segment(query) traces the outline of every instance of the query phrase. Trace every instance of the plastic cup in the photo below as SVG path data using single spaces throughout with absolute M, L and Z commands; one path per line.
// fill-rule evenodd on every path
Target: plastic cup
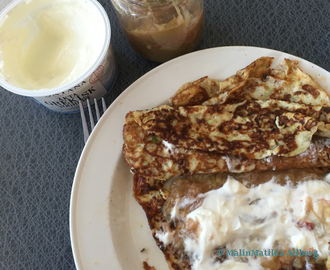
M 90 66 L 86 67 L 85 71 L 72 81 L 68 83 L 51 89 L 29 90 L 18 87 L 10 83 L 4 78 L 6 76 L 0 76 L 0 85 L 9 91 L 16 94 L 33 98 L 36 101 L 49 109 L 59 112 L 74 112 L 79 111 L 79 100 L 84 101 L 88 99 L 92 101 L 96 98 L 98 100 L 110 91 L 115 82 L 117 74 L 117 70 L 115 58 L 110 42 L 111 34 L 111 28 L 109 19 L 103 7 L 95 0 L 83 0 L 89 2 L 97 9 L 97 13 L 102 19 L 105 31 L 101 34 L 104 35 L 104 41 L 98 54 L 97 58 Z M 32 1 L 20 0 L 15 0 L 2 10 L 0 14 L 0 27 L 8 13 L 15 7 L 23 2 L 30 2 Z M 51 1 L 45 1 L 45 8 Z M 29 14 L 29 16 L 34 16 L 33 14 Z M 0 45 L 0 54 L 1 52 L 1 43 Z

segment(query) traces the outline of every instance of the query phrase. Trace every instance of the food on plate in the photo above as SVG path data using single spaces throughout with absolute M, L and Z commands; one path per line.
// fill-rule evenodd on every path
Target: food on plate
M 245 68 L 238 71 L 237 74 L 230 77 L 223 81 L 219 81 L 211 79 L 206 76 L 200 79 L 193 82 L 189 82 L 182 85 L 177 91 L 174 96 L 170 98 L 170 103 L 174 106 L 197 105 L 202 104 L 206 101 L 221 94 L 224 98 L 228 93 L 234 92 L 244 86 L 249 77 L 261 77 L 268 69 L 273 61 L 273 58 L 269 57 L 261 57 Z
M 205 77 L 194 82 L 184 84 L 170 99 L 171 105 L 176 106 L 181 106 L 202 104 L 206 105 L 239 102 L 245 100 L 266 100 L 271 99 L 280 100 L 311 105 L 330 106 L 330 101 L 329 96 L 316 80 L 309 75 L 303 72 L 298 66 L 298 62 L 293 60 L 285 59 L 280 67 L 272 69 L 270 66 L 273 61 L 273 57 L 261 57 L 242 70 L 239 70 L 236 75 L 230 77 L 223 81 L 217 81 Z
M 135 121 L 132 113 L 128 113 L 126 117 L 126 122 L 123 133 L 125 140 L 123 147 L 123 152 L 125 160 L 132 169 L 132 171 L 146 177 L 151 177 L 163 180 L 182 175 L 203 174 L 226 172 L 245 172 L 254 171 L 281 170 L 293 168 L 324 167 L 330 166 L 330 139 L 315 136 L 312 141 L 309 147 L 304 153 L 291 157 L 285 157 L 271 156 L 267 158 L 259 159 L 251 159 L 239 157 L 231 155 L 224 155 L 213 152 L 187 149 L 175 146 L 159 139 L 155 134 L 144 131 Z
M 149 264 L 145 261 L 144 260 L 143 265 L 144 270 L 156 270 L 153 266 L 149 266 Z
M 270 68 L 274 58 L 262 57 L 222 82 L 206 77 L 183 85 L 170 100 L 170 105 L 163 105 L 149 109 L 129 112 L 126 117 L 123 133 L 124 140 L 123 155 L 133 174 L 133 195 L 145 212 L 155 241 L 163 253 L 170 269 L 181 270 L 192 269 L 330 269 L 328 258 L 330 247 L 330 153 L 330 102 L 328 94 L 313 78 L 298 67 L 298 62 L 286 59 L 279 68 Z
M 170 269 L 254 269 L 326 269 L 328 255 L 330 228 L 329 220 L 330 184 L 324 176 L 329 170 L 302 169 L 298 170 L 234 174 L 226 174 L 191 176 L 184 178 L 179 178 L 166 182 L 140 176 L 135 173 L 133 193 L 135 198 L 145 211 L 152 233 L 158 246 L 163 253 Z M 253 256 L 252 252 L 258 252 L 258 256 Z M 309 255 L 297 256 L 303 252 Z
M 233 155 L 255 159 L 261 159 L 272 155 L 279 156 L 293 156 L 305 152 L 308 148 L 313 135 L 322 127 L 323 135 L 327 134 L 324 123 L 318 120 L 320 111 L 329 110 L 330 108 L 314 107 L 274 100 L 266 101 L 244 101 L 239 103 L 207 106 L 203 105 L 187 106 L 176 108 L 165 105 L 150 110 L 133 112 L 135 120 L 145 131 L 154 134 L 162 140 L 179 147 Z M 324 118 L 328 119 L 330 115 L 325 114 Z

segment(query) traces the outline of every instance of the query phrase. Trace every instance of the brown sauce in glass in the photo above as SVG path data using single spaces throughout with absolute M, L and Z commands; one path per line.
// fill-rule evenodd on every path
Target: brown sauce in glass
M 133 49 L 142 56 L 150 60 L 158 62 L 164 62 L 173 58 L 192 51 L 200 41 L 203 33 L 203 9 L 196 16 L 187 11 L 182 14 L 178 12 L 177 16 L 173 17 L 169 22 L 163 23 L 161 19 L 162 15 L 157 13 L 166 12 L 163 10 L 161 11 L 154 11 L 143 19 L 139 20 L 134 20 L 127 22 L 122 22 L 122 26 L 128 40 Z

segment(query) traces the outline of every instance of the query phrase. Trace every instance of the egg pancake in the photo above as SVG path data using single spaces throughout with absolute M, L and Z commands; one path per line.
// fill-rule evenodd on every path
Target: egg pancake
M 222 82 L 205 76 L 196 81 L 184 84 L 170 99 L 171 106 L 164 105 L 149 109 L 127 113 L 123 133 L 124 140 L 123 155 L 133 174 L 133 195 L 146 214 L 152 234 L 171 270 L 228 269 L 269 269 L 273 270 L 296 269 L 330 269 L 330 109 L 330 100 L 328 94 L 313 78 L 298 67 L 298 62 L 287 59 L 277 68 L 271 68 L 273 57 L 261 57 Z M 244 255 L 245 250 L 260 250 L 262 254 Z M 272 254 L 262 253 L 276 249 L 280 254 Z M 243 255 L 232 254 L 243 248 Z M 304 253 L 297 257 L 298 248 Z
M 245 100 L 265 100 L 272 99 L 288 101 L 294 103 L 298 103 L 311 105 L 330 106 L 330 100 L 328 95 L 316 80 L 308 74 L 303 72 L 298 66 L 298 62 L 293 60 L 285 59 L 280 68 L 269 68 L 274 58 L 268 57 L 261 57 L 245 68 L 237 72 L 237 74 L 230 77 L 223 81 L 212 80 L 204 77 L 203 81 L 198 80 L 194 82 L 184 84 L 170 99 L 171 105 L 176 106 L 182 106 L 202 104 L 207 105 L 229 103 L 236 103 Z M 202 95 L 199 93 L 207 93 L 201 98 L 196 97 Z M 199 91 L 191 91 L 198 87 Z
M 291 157 L 287 157 L 271 156 L 267 158 L 259 159 L 252 159 L 228 155 L 224 155 L 214 152 L 195 150 L 177 147 L 160 140 L 158 136 L 144 130 L 136 123 L 133 112 L 129 112 L 126 117 L 126 123 L 124 127 L 123 134 L 124 138 L 123 153 L 126 163 L 131 167 L 133 172 L 141 175 L 145 177 L 151 177 L 162 180 L 167 180 L 173 177 L 184 175 L 217 173 L 222 172 L 234 172 L 238 173 L 242 172 L 275 170 L 283 170 L 291 168 L 330 167 L 330 139 L 316 136 L 313 139 L 308 149 L 302 154 Z
M 201 205 L 203 199 L 198 199 L 201 195 L 213 190 L 221 188 L 226 182 L 229 174 L 218 174 L 198 176 L 191 176 L 184 178 L 178 178 L 170 182 L 159 181 L 153 178 L 145 178 L 135 173 L 134 177 L 133 194 L 135 198 L 145 211 L 152 234 L 158 246 L 163 253 L 170 269 L 173 270 L 184 270 L 191 269 L 195 259 L 192 254 L 187 251 L 185 245 L 185 240 L 187 237 L 187 233 L 191 235 L 197 234 L 198 230 L 198 226 L 194 227 L 194 223 L 187 222 L 186 216 Z M 235 179 L 243 184 L 248 188 L 268 182 L 272 180 L 276 183 L 282 186 L 286 186 L 288 178 L 293 186 L 307 181 L 323 179 L 330 169 L 315 170 L 317 169 L 309 169 L 295 170 L 295 169 L 284 171 L 234 174 Z M 269 269 L 277 270 L 282 269 L 326 269 L 326 259 L 323 258 L 316 261 L 315 258 L 306 256 L 298 257 L 281 257 L 272 256 L 268 258 L 265 257 L 263 264 Z M 226 256 L 221 256 L 217 253 L 218 245 L 211 254 L 215 269 L 230 258 Z M 160 240 L 162 235 L 167 233 L 171 236 L 166 244 Z M 173 217 L 175 210 L 177 214 L 175 220 Z M 176 208 L 181 203 L 181 208 Z M 242 258 L 246 262 L 248 258 Z M 296 259 L 294 263 L 292 259 Z
M 327 135 L 326 125 L 318 120 L 321 116 L 326 122 L 330 117 L 325 111 L 330 111 L 330 108 L 323 108 L 319 106 L 309 106 L 275 100 L 257 101 L 244 101 L 240 103 L 206 106 L 200 105 L 179 107 L 161 106 L 150 110 L 133 112 L 136 122 L 146 131 L 157 135 L 161 140 L 182 148 L 214 152 L 255 159 L 265 158 L 272 155 L 289 157 L 305 152 L 309 146 L 312 137 L 321 126 L 323 132 L 322 135 Z
M 256 78 L 260 78 L 268 72 L 269 68 L 273 61 L 273 57 L 261 57 L 255 61 L 245 68 L 240 70 L 234 75 L 229 77 L 223 81 L 219 81 L 211 79 L 206 76 L 200 79 L 193 82 L 185 83 L 179 88 L 174 96 L 170 98 L 170 102 L 172 106 L 176 106 L 197 105 L 201 104 L 214 97 L 218 99 L 218 103 L 224 103 L 230 94 L 235 92 L 243 87 L 249 78 L 249 77 Z

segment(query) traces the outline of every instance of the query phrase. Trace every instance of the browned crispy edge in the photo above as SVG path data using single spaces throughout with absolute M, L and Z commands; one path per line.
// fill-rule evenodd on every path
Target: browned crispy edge
M 187 270 L 191 269 L 189 258 L 184 254 L 180 253 L 178 250 L 174 250 L 170 244 L 166 245 L 158 239 L 155 235 L 157 230 L 161 230 L 162 223 L 166 221 L 162 213 L 162 208 L 166 200 L 163 197 L 160 192 L 163 188 L 164 181 L 156 180 L 152 178 L 145 178 L 137 174 L 133 175 L 133 195 L 136 201 L 140 204 L 144 211 L 148 220 L 148 223 L 152 233 L 154 239 L 157 245 L 163 253 L 170 269 L 173 270 Z M 151 201 L 149 198 L 150 194 L 152 197 Z
M 156 270 L 155 267 L 151 266 L 145 261 L 143 261 L 143 266 L 144 270 Z

